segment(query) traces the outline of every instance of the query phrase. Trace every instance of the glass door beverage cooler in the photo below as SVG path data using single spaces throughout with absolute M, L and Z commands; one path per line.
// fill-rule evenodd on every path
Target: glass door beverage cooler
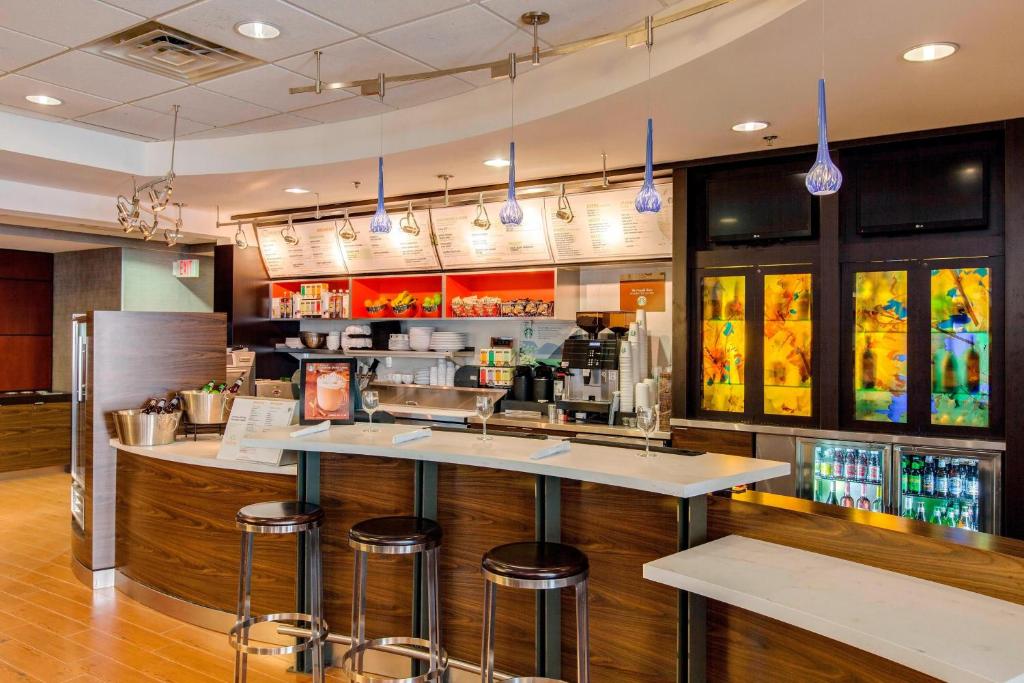
M 797 444 L 797 478 L 798 496 L 818 502 L 872 511 L 889 512 L 887 483 L 889 479 L 890 446 L 885 444 L 831 440 L 824 439 L 810 440 L 798 439 Z
M 893 502 L 893 514 L 943 525 L 990 533 L 999 533 L 1002 452 L 907 446 L 897 446 L 894 451 Z

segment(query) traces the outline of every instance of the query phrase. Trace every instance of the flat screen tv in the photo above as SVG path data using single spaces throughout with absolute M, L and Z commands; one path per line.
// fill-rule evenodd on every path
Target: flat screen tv
M 769 241 L 787 238 L 813 237 L 817 218 L 817 204 L 805 188 L 804 181 L 805 174 L 787 171 L 740 176 L 711 178 L 707 180 L 707 236 L 709 244 Z
M 909 158 L 865 160 L 858 163 L 856 185 L 857 231 L 862 234 L 892 234 L 984 228 L 988 226 L 989 184 L 989 167 L 987 155 L 976 150 L 949 153 L 919 154 Z

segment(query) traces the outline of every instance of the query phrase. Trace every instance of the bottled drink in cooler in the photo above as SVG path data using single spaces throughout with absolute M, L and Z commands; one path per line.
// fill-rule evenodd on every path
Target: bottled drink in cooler
M 915 518 L 920 521 L 926 521 L 926 518 L 924 502 L 919 502 L 916 509 Z
M 922 477 L 921 484 L 922 494 L 928 496 L 934 496 L 936 488 L 935 481 L 935 470 L 932 456 L 927 456 L 924 462 L 924 466 L 922 470 Z
M 904 459 L 901 469 L 900 476 L 901 474 L 901 493 L 906 494 L 910 492 L 910 486 L 909 482 L 910 472 L 910 463 L 909 459 Z
M 916 456 L 911 456 L 909 465 L 910 469 L 908 490 L 911 495 L 920 495 L 922 491 L 922 474 L 920 464 Z
M 828 504 L 834 505 L 838 505 L 839 501 L 836 496 L 835 490 L 836 482 L 830 482 L 828 495 L 825 501 Z
M 909 495 L 903 497 L 902 516 L 908 518 L 913 518 L 914 516 L 913 498 Z
M 850 489 L 851 485 L 850 482 L 846 482 L 846 487 L 845 492 L 843 496 L 840 501 L 840 505 L 847 508 L 853 508 L 855 505 L 854 500 L 850 494 Z
M 844 467 L 843 474 L 844 478 L 850 481 L 857 479 L 857 457 L 856 452 L 852 449 L 847 449 L 844 458 Z
M 175 395 L 165 406 L 161 412 L 166 413 L 173 413 L 181 410 L 181 400 L 180 396 Z
M 881 482 L 881 470 L 879 461 L 881 456 L 879 453 L 871 452 L 869 453 L 868 476 L 868 480 L 874 483 Z
M 819 475 L 824 479 L 830 479 L 832 476 L 832 449 L 828 449 L 817 447 L 816 450 L 819 458 L 818 463 L 818 467 Z
M 949 469 L 948 480 L 948 494 L 950 498 L 959 498 L 963 492 L 963 481 L 961 477 L 961 470 L 959 461 L 954 458 Z
M 866 495 L 866 486 L 862 490 L 862 495 L 857 499 L 856 504 L 856 508 L 863 510 L 872 510 L 872 502 Z
M 865 481 L 868 477 L 868 459 L 867 452 L 863 450 L 859 450 L 857 455 L 856 478 L 860 481 Z
M 833 449 L 832 477 L 838 479 L 843 478 L 844 474 L 845 461 L 843 455 L 842 449 Z
M 942 498 L 947 497 L 949 493 L 949 479 L 946 459 L 940 458 L 937 465 L 935 479 L 935 495 Z
M 978 466 L 976 462 L 967 463 L 967 469 L 964 486 L 966 496 L 975 501 L 979 500 L 980 494 L 980 484 Z
M 933 514 L 932 523 L 938 525 L 945 525 L 945 509 L 940 505 L 935 507 Z

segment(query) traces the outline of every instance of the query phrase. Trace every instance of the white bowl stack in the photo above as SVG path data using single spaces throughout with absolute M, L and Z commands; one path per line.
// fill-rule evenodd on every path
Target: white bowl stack
M 435 329 L 435 327 L 423 326 L 414 327 L 410 326 L 408 332 L 410 349 L 414 351 L 428 351 L 430 348 L 431 336 Z
M 437 351 L 460 351 L 466 347 L 466 333 L 460 332 L 432 332 L 430 339 L 430 349 Z
M 414 384 L 419 385 L 431 385 L 431 368 L 424 368 L 416 371 L 414 374 Z

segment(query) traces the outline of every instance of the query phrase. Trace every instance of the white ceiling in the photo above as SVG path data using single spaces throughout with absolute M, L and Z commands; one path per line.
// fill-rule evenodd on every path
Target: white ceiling
M 691 57 L 671 61 L 669 53 L 713 36 L 721 23 L 721 9 L 672 26 L 694 23 L 695 32 L 673 42 L 671 28 L 657 40 L 653 84 L 646 86 L 647 63 L 643 50 L 627 51 L 618 43 L 560 59 L 523 79 L 516 98 L 519 179 L 599 170 L 603 150 L 612 168 L 640 164 L 643 159 L 643 123 L 651 100 L 655 121 L 655 159 L 660 162 L 762 150 L 765 132 L 778 136 L 777 147 L 801 145 L 814 142 L 816 80 L 821 72 L 821 4 L 797 1 L 778 16 Z M 856 3 L 828 0 L 825 42 L 831 140 L 840 140 L 1019 117 L 1024 115 L 1024 52 L 1019 49 L 1018 27 L 1024 25 L 1024 3 L 1020 0 L 860 0 Z M 174 193 L 195 208 L 220 206 L 223 214 L 312 204 L 314 195 L 290 196 L 281 189 L 298 185 L 320 192 L 322 202 L 366 200 L 374 194 L 378 127 L 376 117 L 339 122 L 332 117 L 364 117 L 375 112 L 375 100 L 337 91 L 320 95 L 288 96 L 287 86 L 305 83 L 306 53 L 263 66 L 195 87 L 179 90 L 183 106 L 189 93 L 196 120 L 183 125 L 196 140 L 178 147 L 180 175 Z M 440 188 L 437 173 L 454 173 L 453 188 L 505 181 L 505 170 L 483 167 L 481 160 L 507 152 L 507 87 L 477 88 L 462 78 L 393 88 L 388 98 L 397 102 L 407 91 L 410 107 L 385 116 L 387 193 L 394 195 Z M 400 57 L 377 39 L 408 20 L 403 12 L 419 6 L 514 15 L 524 6 L 508 0 L 418 3 L 395 0 L 371 3 L 396 10 L 391 14 L 368 10 L 370 2 L 330 0 L 293 1 L 329 19 L 326 7 L 343 7 L 353 32 L 375 32 L 342 42 L 331 54 L 345 55 L 345 43 L 396 59 L 426 60 L 429 51 Z M 0 178 L 111 197 L 131 186 L 127 172 L 74 163 L 44 149 L 36 153 L 0 151 Z M 82 120 L 108 126 L 119 111 L 129 111 L 144 134 L 171 124 L 158 111 L 172 96 L 158 93 L 124 106 L 82 114 Z M 930 64 L 910 64 L 899 58 L 907 46 L 950 39 L 963 47 L 953 58 Z M 211 128 L 233 120 L 232 98 L 247 98 L 249 104 L 275 111 L 273 115 Z M 547 0 L 555 31 L 559 8 L 621 8 L 626 4 L 591 0 Z M 738 134 L 728 128 L 733 122 L 766 119 L 772 126 L 762 133 Z M 162 172 L 169 144 L 144 145 Z M 770 0 L 742 0 L 735 4 L 763 8 Z M 10 86 L 0 77 L 0 108 Z M 583 34 L 604 30 L 603 24 L 591 23 Z M 478 113 L 488 106 L 494 107 L 484 124 Z M 376 73 L 378 62 L 367 62 L 364 73 Z M 624 15 L 613 26 L 628 25 L 634 19 Z M 348 57 L 337 57 L 337 69 L 346 68 Z M 52 130 L 67 126 L 31 121 Z M 629 11 L 647 12 L 639 1 Z M 139 144 L 100 135 L 108 141 Z
M 434 83 L 390 87 L 384 106 L 348 91 L 331 91 L 318 95 L 289 95 L 289 87 L 310 85 L 314 76 L 312 50 L 324 49 L 322 79 L 327 82 L 373 78 L 379 72 L 397 75 L 500 59 L 509 52 L 528 53 L 532 44 L 531 34 L 517 21 L 524 11 L 542 8 L 552 13 L 551 22 L 540 31 L 544 47 L 628 27 L 675 0 L 551 0 L 535 6 L 531 0 L 89 0 L 20 0 L 0 3 L 0 105 L 35 116 L 73 122 L 141 140 L 165 140 L 171 136 L 171 123 L 151 113 L 170 113 L 172 104 L 181 104 L 180 136 L 205 138 L 284 130 L 352 119 L 448 97 L 491 83 L 488 72 L 471 73 Z M 91 42 L 151 19 L 256 58 L 258 64 L 249 70 L 193 85 L 129 66 L 80 49 Z M 261 20 L 277 26 L 282 32 L 277 39 L 260 41 L 241 37 L 233 28 L 243 20 Z M 26 102 L 25 94 L 44 94 L 63 100 L 65 105 L 51 108 Z

